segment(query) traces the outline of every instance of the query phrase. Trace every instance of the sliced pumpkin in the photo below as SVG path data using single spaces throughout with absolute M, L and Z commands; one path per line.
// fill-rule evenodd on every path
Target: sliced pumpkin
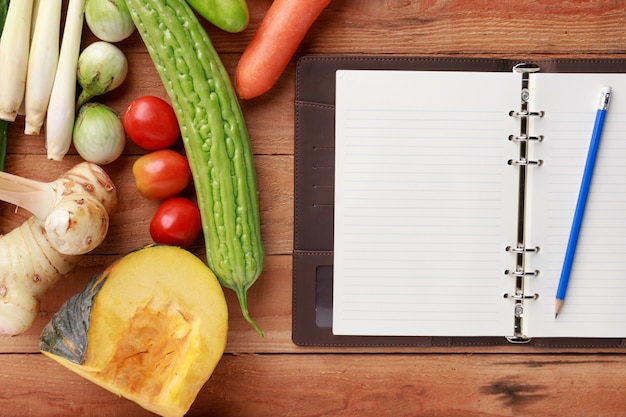
M 79 375 L 112 392 L 135 402 L 147 410 L 165 417 L 183 416 L 189 409 L 203 385 L 209 378 L 224 352 L 227 334 L 227 307 L 222 288 L 211 270 L 196 256 L 179 247 L 155 245 L 140 249 L 125 256 L 91 279 L 83 291 L 69 299 L 54 316 L 41 335 L 40 349 L 43 353 Z

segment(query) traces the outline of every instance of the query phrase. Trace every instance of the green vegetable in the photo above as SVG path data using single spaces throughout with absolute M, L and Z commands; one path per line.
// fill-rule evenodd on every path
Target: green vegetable
M 256 178 L 253 157 L 243 116 L 228 74 L 196 16 L 184 0 L 126 0 L 128 7 L 172 102 L 181 128 L 181 134 L 192 172 L 202 218 L 208 264 L 223 285 L 235 291 L 239 300 L 243 315 L 262 336 L 261 331 L 248 314 L 247 291 L 259 276 L 263 267 L 264 251 L 261 240 Z
M 128 71 L 128 63 L 125 54 L 117 47 L 109 42 L 101 41 L 96 41 L 85 48 L 80 54 L 78 58 L 77 80 L 82 89 L 76 105 L 79 108 L 93 97 L 104 94 L 118 87 L 126 78 Z
M 243 31 L 248 26 L 249 20 L 249 12 L 246 0 L 187 0 L 187 3 L 201 15 L 205 19 L 217 27 L 227 32 L 236 33 Z
M 4 27 L 4 22 L 5 24 L 6 17 L 8 10 L 9 0 L 0 0 L 0 34 L 1 34 Z
M 8 137 L 8 121 L 0 120 L 0 171 L 4 171 L 4 167 L 5 163 L 7 147 Z M 0 34 L 2 33 L 8 9 L 9 0 L 0 0 Z
M 108 164 L 116 160 L 122 153 L 124 149 L 126 138 L 122 122 L 114 111 L 105 105 L 98 103 L 88 103 L 80 107 L 76 118 L 73 130 L 73 142 L 76 149 L 80 156 L 87 161 L 102 165 Z

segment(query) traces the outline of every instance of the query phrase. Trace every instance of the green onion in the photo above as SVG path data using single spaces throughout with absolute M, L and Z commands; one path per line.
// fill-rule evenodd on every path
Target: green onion
M 46 145 L 48 158 L 54 160 L 62 160 L 72 143 L 72 133 L 76 110 L 76 74 L 80 49 L 84 18 L 85 0 L 69 0 L 63 35 L 60 50 L 60 54 L 48 108 L 46 123 Z
M 24 102 L 25 106 L 25 134 L 39 134 L 44 122 L 50 98 L 59 56 L 59 46 L 62 0 L 40 0 L 37 5 L 34 23 L 34 27 L 27 72 L 26 89 Z
M 30 41 L 33 4 L 33 0 L 17 0 L 9 3 L 4 27 L 0 43 L 0 120 L 14 121 L 24 98 Z
M 8 135 L 8 121 L 0 120 L 0 171 L 4 171 L 5 162 L 7 149 Z M 9 0 L 0 0 L 0 35 L 2 34 L 7 13 L 8 10 Z

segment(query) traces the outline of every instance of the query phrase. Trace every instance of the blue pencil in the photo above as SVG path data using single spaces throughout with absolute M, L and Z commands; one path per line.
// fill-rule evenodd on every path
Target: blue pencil
M 589 148 L 578 198 L 566 251 L 564 261 L 556 295 L 555 312 L 555 318 L 557 317 L 564 303 L 565 297 L 573 262 L 584 213 L 594 168 L 597 154 L 605 118 L 609 103 L 611 94 L 611 87 L 607 87 L 602 88 L 601 97 L 597 111 Z

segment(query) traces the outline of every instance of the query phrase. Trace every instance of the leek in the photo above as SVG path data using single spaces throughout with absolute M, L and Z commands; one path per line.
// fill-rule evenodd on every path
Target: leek
M 70 0 L 68 7 L 58 63 L 48 108 L 46 123 L 46 145 L 48 158 L 54 160 L 62 160 L 72 143 L 72 132 L 74 124 L 76 109 L 76 75 L 83 28 L 85 4 L 85 0 Z
M 25 134 L 39 134 L 44 121 L 49 103 L 59 57 L 59 47 L 61 12 L 62 0 L 42 0 L 36 9 L 35 21 L 27 73 L 25 97 Z
M 33 0 L 10 1 L 3 33 L 0 39 L 0 93 L 0 120 L 14 121 L 24 98 L 28 60 L 33 4 Z

